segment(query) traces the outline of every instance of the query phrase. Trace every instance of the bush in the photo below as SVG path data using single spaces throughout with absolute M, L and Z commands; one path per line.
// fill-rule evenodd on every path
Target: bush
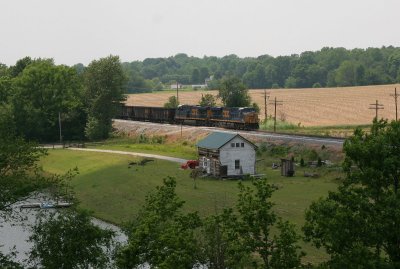
M 320 83 L 318 82 L 317 82 L 313 84 L 312 88 L 321 88 L 322 87 Z

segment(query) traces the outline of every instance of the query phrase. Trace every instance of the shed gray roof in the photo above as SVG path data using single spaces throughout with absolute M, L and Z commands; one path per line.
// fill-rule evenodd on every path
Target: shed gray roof
M 227 143 L 234 138 L 237 134 L 227 133 L 217 132 L 213 132 L 206 137 L 202 140 L 197 143 L 198 148 L 199 147 L 211 149 L 218 149 Z
M 257 147 L 255 145 L 238 134 L 221 132 L 213 132 L 206 137 L 202 140 L 197 143 L 197 146 L 202 148 L 213 149 L 218 149 L 220 148 L 237 136 L 239 136 L 246 141 L 247 141 L 255 147 Z

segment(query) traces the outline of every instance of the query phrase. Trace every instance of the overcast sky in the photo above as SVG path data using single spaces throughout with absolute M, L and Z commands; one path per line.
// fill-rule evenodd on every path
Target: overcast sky
M 314 51 L 326 46 L 352 48 L 378 47 L 391 45 L 400 47 L 400 0 L 141 0 L 0 0 L 0 62 L 11 65 L 24 56 L 54 58 L 56 63 L 70 65 L 81 62 L 86 65 L 92 60 L 112 54 L 120 56 L 122 61 L 142 60 L 151 57 L 166 57 L 181 53 L 185 53 L 191 56 L 222 56 L 233 54 L 243 57 L 267 54 L 274 56 L 298 53 L 308 50 Z

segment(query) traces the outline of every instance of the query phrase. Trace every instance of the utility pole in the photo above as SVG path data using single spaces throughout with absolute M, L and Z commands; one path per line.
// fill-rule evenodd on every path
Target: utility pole
M 271 102 L 269 103 L 274 105 L 274 132 L 276 132 L 276 118 L 277 106 L 282 105 L 283 105 L 283 101 L 278 101 L 276 97 L 275 97 L 273 102 Z
M 269 94 L 268 96 L 265 88 L 264 91 L 264 100 L 265 110 L 264 108 L 265 120 L 264 119 L 265 123 L 267 120 L 267 101 L 269 98 Z
M 62 146 L 62 133 L 61 118 L 61 114 L 59 111 L 58 115 L 59 125 L 59 135 L 60 143 Z
M 371 104 L 370 105 L 369 109 L 375 109 L 376 114 L 375 119 L 378 120 L 378 110 L 383 109 L 384 109 L 384 108 L 383 104 L 379 104 L 377 99 L 376 102 L 377 103 Z
M 176 93 L 177 105 L 179 102 L 179 97 L 178 92 L 179 84 L 177 80 L 176 85 Z
M 396 122 L 398 121 L 398 114 L 397 101 L 397 97 L 400 95 L 397 95 L 397 90 L 395 87 L 395 92 L 394 96 L 393 94 L 390 94 L 390 96 L 394 97 L 395 103 L 395 114 L 396 112 L 395 116 Z

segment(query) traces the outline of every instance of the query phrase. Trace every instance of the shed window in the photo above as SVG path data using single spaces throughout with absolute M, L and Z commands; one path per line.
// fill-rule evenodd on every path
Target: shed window
M 235 160 L 235 169 L 240 169 L 240 160 Z
M 236 147 L 240 147 L 240 143 L 236 143 Z
M 231 143 L 231 147 L 235 147 L 235 143 Z
M 244 147 L 244 143 L 241 143 L 241 147 L 243 148 Z

